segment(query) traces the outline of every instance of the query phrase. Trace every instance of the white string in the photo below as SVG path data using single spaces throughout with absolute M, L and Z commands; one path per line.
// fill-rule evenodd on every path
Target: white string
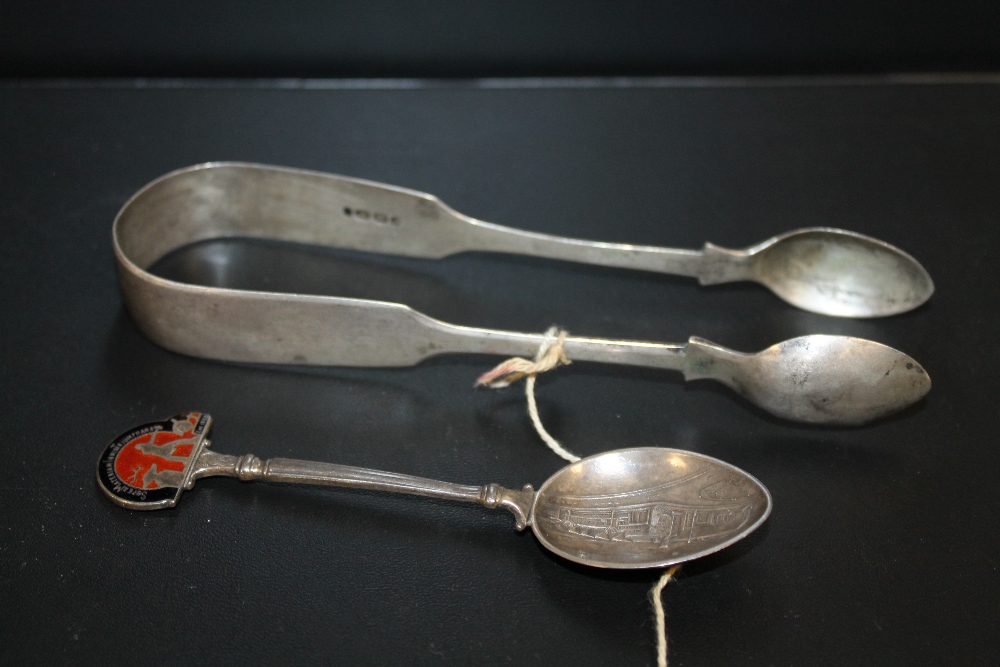
M 667 641 L 665 625 L 665 615 L 663 607 L 661 595 L 662 591 L 680 568 L 680 565 L 674 565 L 665 571 L 651 591 L 650 595 L 654 609 L 657 639 L 657 663 L 658 667 L 667 667 Z
M 487 386 L 491 388 L 503 388 L 526 376 L 525 390 L 529 416 L 539 436 L 554 453 L 570 462 L 580 461 L 580 457 L 568 451 L 544 428 L 539 416 L 534 391 L 537 374 L 571 363 L 563 350 L 567 332 L 552 326 L 545 334 L 533 361 L 518 357 L 508 359 L 478 378 L 474 386 Z M 667 642 L 664 612 L 661 595 L 664 588 L 679 570 L 680 565 L 675 565 L 665 570 L 649 594 L 654 608 L 657 640 L 657 667 L 667 667 Z
M 536 379 L 536 375 L 530 375 L 526 381 L 525 385 L 529 416 L 538 434 L 550 449 L 556 454 L 562 458 L 572 463 L 579 461 L 581 457 L 570 452 L 563 447 L 544 427 L 541 422 L 538 412 L 534 391 Z
M 580 457 L 565 449 L 544 427 L 540 419 L 534 392 L 537 375 L 563 365 L 567 365 L 571 363 L 563 350 L 567 331 L 551 327 L 545 334 L 533 361 L 518 357 L 508 359 L 477 379 L 476 386 L 487 386 L 491 388 L 503 388 L 526 376 L 525 389 L 529 416 L 539 436 L 554 453 L 570 462 L 580 461 Z

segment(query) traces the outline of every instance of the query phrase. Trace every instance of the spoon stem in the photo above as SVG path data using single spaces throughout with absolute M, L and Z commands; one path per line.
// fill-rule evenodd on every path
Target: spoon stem
M 701 277 L 706 257 L 702 251 L 651 246 L 593 241 L 526 231 L 473 219 L 453 211 L 448 212 L 469 225 L 463 229 L 464 246 L 455 252 L 477 251 L 513 254 L 610 267 L 641 270 L 690 277 Z
M 685 351 L 687 343 L 661 343 L 579 337 L 566 337 L 565 350 L 571 360 L 637 366 L 682 371 L 686 369 Z M 531 357 L 535 354 L 544 339 L 543 335 L 462 326 L 434 321 L 434 328 L 439 335 L 439 348 L 430 351 L 427 356 L 446 353 L 465 353 Z
M 461 235 L 465 244 L 451 252 L 479 251 L 514 254 L 601 266 L 620 268 L 697 278 L 701 284 L 707 285 L 746 280 L 757 280 L 751 268 L 751 254 L 746 250 L 734 250 L 707 243 L 699 250 L 593 241 L 527 231 L 469 218 L 439 203 L 457 220 L 467 223 Z
M 270 482 L 329 486 L 364 489 L 475 503 L 491 508 L 504 507 L 514 515 L 518 531 L 529 526 L 534 491 L 529 484 L 520 491 L 514 491 L 493 483 L 481 486 L 462 485 L 402 474 L 329 463 L 282 458 L 262 459 L 252 454 L 237 457 L 213 452 L 206 446 L 195 464 L 191 477 L 191 483 L 200 478 L 212 476 L 236 477 L 242 481 L 260 480 Z

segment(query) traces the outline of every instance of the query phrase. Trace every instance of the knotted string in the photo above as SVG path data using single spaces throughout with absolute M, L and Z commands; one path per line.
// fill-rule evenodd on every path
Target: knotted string
M 475 386 L 485 386 L 496 389 L 506 387 L 522 378 L 527 377 L 525 385 L 529 416 L 538 434 L 552 451 L 569 462 L 579 461 L 580 457 L 568 451 L 544 428 L 539 416 L 534 392 L 537 374 L 555 369 L 560 365 L 567 365 L 571 363 L 564 351 L 564 347 L 567 331 L 551 327 L 545 332 L 543 340 L 533 361 L 518 357 L 508 359 L 477 379 Z
M 526 376 L 525 390 L 529 416 L 539 436 L 554 453 L 570 462 L 580 461 L 580 457 L 566 450 L 543 426 L 539 416 L 534 392 L 537 375 L 571 363 L 563 348 L 568 332 L 553 326 L 546 331 L 533 361 L 518 357 L 509 358 L 478 378 L 475 385 L 498 389 L 506 387 Z M 656 625 L 657 643 L 657 667 L 667 667 L 667 643 L 664 612 L 661 595 L 663 589 L 680 569 L 680 565 L 675 565 L 665 570 L 649 594 L 653 605 Z

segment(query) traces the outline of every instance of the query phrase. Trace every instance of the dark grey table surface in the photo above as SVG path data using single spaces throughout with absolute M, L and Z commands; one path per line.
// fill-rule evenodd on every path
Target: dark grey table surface
M 212 412 L 219 451 L 327 460 L 468 483 L 538 484 L 562 464 L 531 431 L 521 390 L 472 390 L 473 379 L 497 359 L 472 356 L 439 358 L 408 369 L 279 369 L 197 360 L 166 352 L 143 338 L 122 308 L 112 264 L 110 221 L 127 196 L 172 168 L 218 159 L 255 161 L 336 172 L 432 192 L 465 214 L 525 229 L 604 240 L 688 247 L 749 244 L 790 228 L 819 225 L 847 228 L 889 241 L 917 256 L 937 282 L 935 297 L 916 312 L 883 320 L 851 321 L 803 313 L 750 283 L 704 289 L 685 279 L 480 253 L 427 261 L 225 240 L 183 250 L 160 263 L 159 273 L 202 283 L 389 299 L 455 323 L 531 331 L 558 323 L 576 334 L 667 341 L 699 335 L 748 352 L 807 332 L 858 335 L 898 347 L 924 364 L 935 384 L 927 399 L 901 415 L 860 429 L 824 429 L 779 422 L 711 382 L 684 384 L 676 373 L 578 363 L 540 379 L 538 393 L 544 423 L 571 449 L 583 455 L 624 446 L 674 446 L 720 457 L 758 476 L 774 494 L 775 512 L 756 535 L 725 551 L 686 566 L 665 593 L 672 665 L 872 665 L 997 664 L 1000 458 L 996 441 L 1000 188 L 1000 78 L 957 80 L 523 82 L 464 83 L 376 82 L 10 82 L 0 85 L 0 375 L 5 406 L 0 421 L 0 661 L 4 664 L 653 664 L 655 653 L 647 592 L 658 572 L 607 572 L 571 564 L 544 552 L 530 534 L 515 534 L 510 516 L 481 508 L 370 493 L 205 480 L 172 511 L 133 514 L 106 502 L 93 481 L 97 456 L 110 439 L 132 425 L 191 409 Z

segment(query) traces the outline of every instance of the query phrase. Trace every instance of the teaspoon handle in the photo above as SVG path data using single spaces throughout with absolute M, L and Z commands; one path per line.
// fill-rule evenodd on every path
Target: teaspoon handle
M 408 475 L 330 463 L 280 458 L 262 459 L 250 453 L 240 457 L 216 453 L 206 448 L 199 457 L 191 477 L 191 481 L 210 476 L 230 476 L 245 481 L 259 480 L 280 483 L 291 483 L 364 489 L 476 503 L 489 508 L 504 507 L 514 514 L 518 530 L 522 530 L 530 524 L 530 513 L 535 491 L 529 485 L 518 491 L 512 491 L 494 483 L 482 486 L 462 485 Z

